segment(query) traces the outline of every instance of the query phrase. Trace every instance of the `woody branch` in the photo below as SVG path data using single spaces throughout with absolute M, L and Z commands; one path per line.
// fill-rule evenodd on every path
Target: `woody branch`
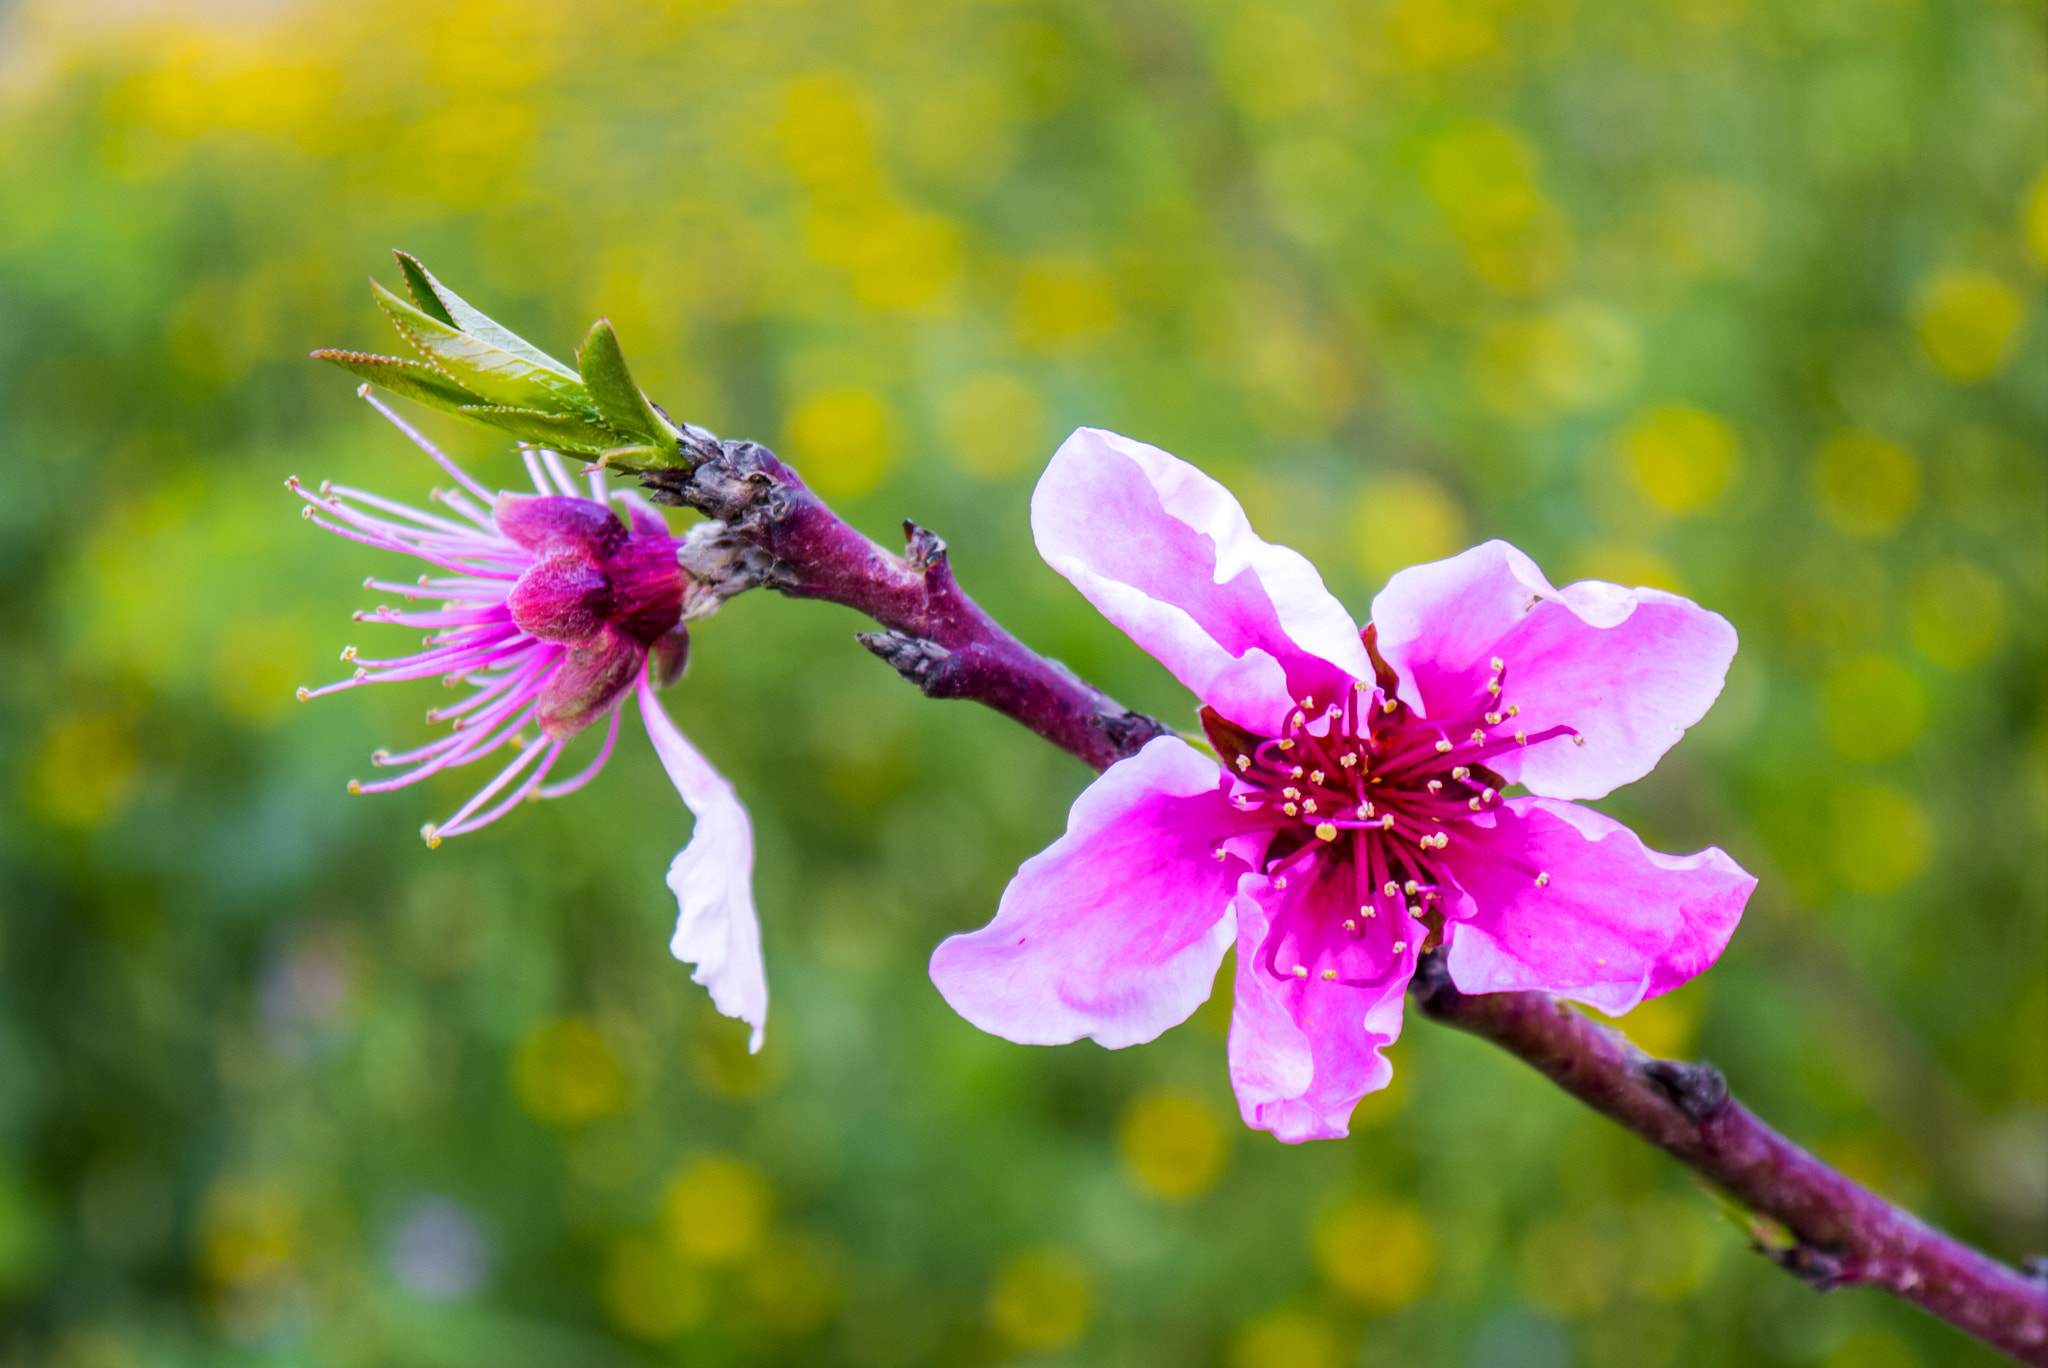
M 1411 991 L 1422 1014 L 1505 1048 L 1580 1100 L 1667 1153 L 1756 1214 L 1755 1247 L 1818 1290 L 1859 1284 L 1882 1288 L 2026 1364 L 2048 1366 L 2048 1277 L 2020 1272 L 1947 1236 L 1818 1160 L 1768 1126 L 1734 1098 L 1712 1065 L 1655 1059 L 1559 999 L 1542 993 L 1462 994 L 1453 986 L 1438 951 L 1424 957 Z M 906 521 L 907 554 L 892 554 L 837 517 L 770 449 L 749 441 L 722 441 L 691 425 L 678 444 L 682 464 L 641 475 L 655 500 L 699 509 L 719 524 L 692 538 L 691 573 L 723 594 L 759 585 L 852 607 L 883 627 L 858 639 L 929 697 L 970 699 L 988 705 L 1101 771 L 1169 730 L 1150 716 L 1129 711 L 1061 665 L 1031 651 L 992 619 L 958 586 L 939 537 Z

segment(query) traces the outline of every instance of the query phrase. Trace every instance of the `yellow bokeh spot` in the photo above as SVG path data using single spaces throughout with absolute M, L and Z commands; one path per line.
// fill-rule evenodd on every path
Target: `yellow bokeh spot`
M 1486 406 L 1512 421 L 1533 425 L 1613 399 L 1632 385 L 1640 365 L 1640 346 L 1633 326 L 1620 314 L 1597 304 L 1579 300 L 1538 317 L 1497 321 L 1480 334 L 1470 365 L 1475 387 Z
M 812 1333 L 828 1322 L 839 1307 L 843 1295 L 837 1260 L 815 1241 L 796 1236 L 786 1236 L 772 1241 L 748 1267 L 746 1285 L 755 1309 L 771 1328 L 785 1335 L 798 1336 Z
M 1921 1360 L 1917 1352 L 1894 1332 L 1881 1328 L 1860 1331 L 1844 1341 L 1822 1361 L 1820 1368 L 1920 1368 Z
M 1881 761 L 1902 754 L 1922 735 L 1928 721 L 1930 701 L 1927 687 L 1910 669 L 1886 655 L 1870 654 L 1843 661 L 1830 670 L 1823 689 L 1825 727 L 1830 744 L 1845 758 L 1861 762 Z
M 1732 428 L 1719 416 L 1691 405 L 1667 404 L 1653 407 L 1641 413 L 1621 436 L 1621 452 L 1643 496 L 1657 508 L 1677 515 L 1699 511 L 1723 493 L 1733 481 L 1740 455 L 1739 442 Z
M 1836 789 L 1830 801 L 1830 853 L 1836 874 L 1850 888 L 1869 893 L 1884 893 L 1905 885 L 1923 870 L 1931 850 L 1933 834 L 1928 816 L 1909 795 L 1887 786 L 1849 785 Z
M 1325 1281 L 1348 1300 L 1371 1311 L 1386 1311 L 1410 1304 L 1428 1288 L 1434 1269 L 1434 1245 L 1421 1210 L 1411 1204 L 1358 1198 L 1331 1211 L 1317 1225 L 1314 1244 L 1316 1265 Z
M 1933 563 L 1922 571 L 1912 590 L 1909 609 L 1912 638 L 1921 655 L 1940 666 L 1960 670 L 1974 668 L 1989 658 L 2003 639 L 2006 620 L 2005 592 L 1999 579 L 1977 565 L 1960 559 Z
M 1916 330 L 1921 346 L 1936 367 L 1953 380 L 1966 383 L 1984 380 L 1999 372 L 2009 360 L 2022 323 L 2024 308 L 2018 293 L 1997 277 L 1978 271 L 1947 271 L 1936 276 L 1922 289 L 1916 307 Z
M 873 490 L 887 470 L 891 456 L 889 415 L 880 397 L 865 389 L 838 388 L 815 394 L 797 406 L 787 425 L 787 445 L 806 482 L 826 498 L 853 498 Z
M 765 1092 L 779 1081 L 788 1062 L 778 1035 L 770 1035 L 762 1051 L 751 1050 L 751 1029 L 746 1023 L 701 1009 L 690 1027 L 684 1053 L 693 1081 L 705 1091 L 730 1097 L 750 1097 Z
M 1654 1198 L 1631 1209 L 1626 1226 L 1626 1283 L 1638 1296 L 1659 1301 L 1679 1301 L 1691 1295 L 1704 1284 L 1726 1242 L 1726 1228 L 1711 1206 L 1697 1196 Z
M 1022 1252 L 1004 1263 L 990 1291 L 989 1308 L 993 1326 L 1006 1341 L 1023 1349 L 1057 1349 L 1077 1341 L 1091 1323 L 1093 1295 L 1087 1269 L 1069 1253 L 1054 1248 Z
M 1245 6 L 1217 49 L 1220 71 L 1227 94 L 1238 107 L 1257 117 L 1278 117 L 1306 108 L 1324 94 L 1331 82 L 1328 41 L 1299 14 L 1282 6 Z
M 660 1218 L 662 1234 L 671 1247 L 690 1260 L 709 1266 L 744 1260 L 761 1248 L 770 1227 L 774 1194 L 766 1178 L 755 1169 L 734 1159 L 707 1155 L 691 1161 L 670 1183 L 665 1194 Z
M 1227 1134 L 1212 1107 L 1199 1098 L 1179 1093 L 1157 1092 L 1138 1097 L 1125 1110 L 1119 1122 L 1118 1137 L 1126 1172 L 1138 1186 L 1156 1196 L 1183 1201 L 1205 1192 L 1220 1178 L 1228 1158 Z
M 1537 1223 L 1525 1237 L 1517 1259 L 1517 1285 L 1524 1298 L 1540 1309 L 1558 1317 L 1575 1318 L 1600 1310 L 1616 1296 L 1627 1264 L 1627 1249 L 1618 1232 L 1609 1230 L 1594 1222 L 1574 1217 L 1556 1217 Z
M 2038 267 L 2048 271 L 2048 170 L 2044 170 L 2033 181 L 2023 201 L 2022 216 L 2023 236 L 2029 252 Z
M 1628 587 L 1650 587 L 1677 593 L 1684 593 L 1682 581 L 1670 563 L 1657 553 L 1641 548 L 1603 542 L 1580 548 L 1571 561 L 1574 578 L 1599 580 Z
M 1720 277 L 1739 277 L 1747 273 L 1763 251 L 1768 223 L 1767 207 L 1761 196 L 1744 184 L 1715 177 L 1695 176 L 1678 179 L 1667 185 L 1662 212 L 1662 246 L 1667 256 L 1687 272 Z
M 671 1339 L 701 1323 L 709 1306 L 703 1276 L 661 1241 L 648 1236 L 633 1236 L 619 1242 L 611 1251 L 600 1284 L 601 1301 L 613 1325 L 632 1337 L 655 1342 Z
M 1622 1019 L 1622 1028 L 1629 1039 L 1651 1055 L 1666 1058 L 1681 1057 L 1692 1048 L 1705 998 L 1705 976 L 1700 976 L 1673 992 L 1644 1000 Z
M 963 470 L 987 480 L 1002 480 L 1014 476 L 1050 457 L 1045 445 L 1046 409 L 1036 389 L 1025 380 L 1007 372 L 985 372 L 960 381 L 945 394 L 939 406 L 939 428 L 948 458 Z
M 1050 353 L 1070 353 L 1088 350 L 1114 329 L 1119 315 L 1113 283 L 1103 268 L 1082 258 L 1043 258 L 1026 265 L 1018 281 L 1011 319 L 1012 333 L 1023 346 Z
M 870 118 L 857 86 L 844 74 L 828 73 L 796 79 L 785 89 L 783 116 L 779 129 L 785 162 L 800 181 L 816 190 L 845 193 L 865 186 L 875 178 Z
M 1468 63 L 1494 51 L 1500 44 L 1499 22 L 1486 6 L 1463 0 L 1398 0 L 1384 19 L 1387 46 L 1401 68 L 1414 71 L 1441 69 Z
M 815 258 L 848 269 L 855 301 L 875 309 L 943 311 L 946 289 L 959 274 L 960 256 L 958 230 L 952 221 L 942 216 L 911 210 L 891 200 L 877 198 L 843 206 L 816 206 L 805 220 L 806 244 Z
M 1421 172 L 1424 187 L 1449 219 L 1479 280 L 1504 294 L 1521 295 L 1538 293 L 1561 281 L 1572 260 L 1573 244 L 1570 221 L 1537 188 L 1535 150 L 1518 131 L 1496 124 L 1468 120 L 1436 134 L 1422 149 Z
M 97 712 L 60 719 L 49 730 L 29 775 L 30 796 L 40 813 L 55 824 L 74 827 L 92 827 L 116 819 L 133 799 L 138 783 L 138 756 L 128 722 L 116 714 Z
M 1821 447 L 1814 465 L 1815 495 L 1824 518 L 1841 529 L 1862 536 L 1883 536 L 1897 529 L 1918 505 L 1921 487 L 1920 464 L 1900 445 L 1859 429 L 1848 429 L 1832 435 Z
M 1464 548 L 1465 521 L 1456 503 L 1435 483 L 1419 475 L 1392 475 L 1369 480 L 1354 500 L 1348 521 L 1348 532 L 1361 569 L 1373 579 L 1380 582 L 1401 568 L 1447 557 Z
M 1283 1309 L 1262 1314 L 1238 1329 L 1230 1343 L 1228 1362 L 1231 1368 L 1339 1368 L 1344 1361 L 1335 1331 L 1323 1319 L 1302 1311 Z
M 627 1082 L 623 1068 L 611 1045 L 588 1018 L 569 1016 L 542 1022 L 529 1030 L 519 1044 L 514 1065 L 515 1090 L 520 1104 L 532 1117 L 552 1125 L 567 1127 L 578 1126 L 619 1111 L 627 1100 Z
M 254 724 L 272 723 L 295 705 L 294 687 L 299 683 L 310 651 L 303 626 L 295 618 L 273 617 L 237 621 L 223 634 L 215 649 L 212 674 L 214 695 L 229 713 Z
M 278 1279 L 296 1268 L 301 1244 L 301 1215 L 292 1193 L 281 1184 L 270 1180 L 222 1179 L 208 1193 L 201 1217 L 202 1241 L 198 1261 L 199 1272 L 206 1281 L 218 1288 L 244 1288 Z

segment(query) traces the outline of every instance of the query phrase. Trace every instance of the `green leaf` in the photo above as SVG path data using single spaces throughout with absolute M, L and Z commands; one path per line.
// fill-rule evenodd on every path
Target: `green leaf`
M 598 455 L 621 446 L 621 434 L 592 421 L 528 408 L 490 405 L 466 405 L 457 410 L 464 416 L 499 429 L 521 440 L 559 450 Z
M 652 445 L 673 444 L 680 435 L 654 409 L 634 381 L 611 324 L 601 317 L 591 328 L 576 356 L 583 382 L 600 415 L 613 426 L 625 432 L 644 435 Z
M 459 326 L 454 317 L 440 296 L 438 284 L 416 259 L 401 251 L 394 251 L 406 280 L 408 291 L 422 311 L 439 321 L 452 327 Z
M 401 334 L 438 369 L 485 400 L 493 404 L 551 412 L 595 416 L 586 391 L 574 374 L 559 373 L 495 346 L 477 336 L 440 322 L 372 280 L 372 289 L 381 308 Z
M 417 299 L 424 290 L 426 298 L 434 301 L 435 307 L 429 307 L 423 298 L 421 308 L 437 320 L 468 334 L 498 350 L 517 357 L 567 380 L 576 381 L 580 378 L 570 368 L 473 307 L 437 280 L 414 258 L 404 252 L 394 252 L 407 278 L 408 287 Z
M 322 349 L 311 353 L 312 358 L 330 362 L 357 376 L 405 397 L 444 411 L 453 412 L 485 402 L 481 397 L 464 388 L 439 371 L 415 361 L 335 349 Z
M 599 453 L 599 464 L 608 469 L 629 474 L 677 467 L 680 463 L 676 447 L 672 443 L 661 446 L 637 445 L 611 448 Z

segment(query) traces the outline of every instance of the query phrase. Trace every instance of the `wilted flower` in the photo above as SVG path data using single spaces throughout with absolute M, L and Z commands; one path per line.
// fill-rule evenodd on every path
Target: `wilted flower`
M 1033 529 L 1042 555 L 1198 696 L 1215 759 L 1175 736 L 1160 738 L 1104 773 L 1074 804 L 1065 835 L 1020 867 L 989 926 L 942 943 L 930 969 L 946 1000 L 977 1026 L 1021 1043 L 1064 1043 L 1086 1035 L 1111 1048 L 1147 1041 L 1185 1018 L 1206 998 L 1226 947 L 1238 947 L 1229 1069 L 1246 1123 L 1291 1140 L 1344 1135 L 1355 1102 L 1391 1077 L 1382 1049 L 1400 1034 L 1403 994 L 1424 948 L 1441 943 L 1452 980 L 1465 993 L 1544 989 L 1618 1015 L 1702 972 L 1723 950 L 1755 881 L 1717 848 L 1682 857 L 1653 852 L 1622 824 L 1568 799 L 1594 799 L 1645 774 L 1717 697 L 1737 642 L 1727 621 L 1674 594 L 1591 581 L 1554 589 L 1525 554 L 1498 540 L 1392 577 L 1363 633 L 1300 554 L 1258 539 L 1227 489 L 1166 451 L 1086 428 L 1060 448 L 1033 495 Z
M 677 561 L 677 542 L 658 513 L 630 492 L 608 495 L 601 471 L 579 484 L 552 450 L 521 450 L 536 493 L 490 492 L 363 388 L 364 396 L 457 482 L 431 495 L 450 515 L 429 513 L 364 491 L 323 484 L 316 493 L 291 480 L 311 522 L 352 541 L 416 557 L 443 571 L 406 583 L 369 578 L 364 586 L 439 606 L 417 611 L 380 607 L 356 619 L 429 630 L 423 651 L 375 661 L 344 650 L 355 672 L 340 683 L 298 691 L 303 699 L 375 682 L 435 678 L 470 690 L 459 702 L 429 711 L 428 721 L 452 723 L 443 738 L 406 753 L 376 752 L 372 763 L 404 772 L 377 782 L 350 781 L 351 792 L 385 792 L 511 748 L 515 756 L 446 821 L 423 828 L 429 846 L 494 822 L 522 801 L 559 797 L 590 783 L 613 752 L 626 696 L 634 693 L 651 742 L 697 825 L 667 879 L 679 902 L 679 921 L 670 947 L 678 959 L 692 962 L 720 1011 L 751 1023 L 753 1048 L 761 1043 L 767 996 L 751 890 L 752 828 L 731 787 L 672 724 L 653 692 L 680 675 L 689 649 L 684 607 L 691 583 Z M 606 734 L 595 759 L 568 779 L 547 782 L 571 738 L 602 719 Z

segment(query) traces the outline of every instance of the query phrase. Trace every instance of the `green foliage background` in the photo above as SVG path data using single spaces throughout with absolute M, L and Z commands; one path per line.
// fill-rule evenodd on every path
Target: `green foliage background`
M 2040 9 L 2010 0 L 1412 0 L 661 3 L 657 0 L 284 0 L 206 5 L 24 0 L 0 10 L 0 1363 L 96 1368 L 183 1364 L 1229 1364 L 1236 1368 L 1974 1364 L 1991 1356 L 1874 1293 L 1813 1294 L 1759 1260 L 1684 1175 L 1487 1048 L 1419 1024 L 1347 1141 L 1288 1148 L 1238 1126 L 1222 1073 L 1221 1003 L 1144 1049 L 1023 1049 L 976 1033 L 943 1007 L 922 968 L 940 936 L 984 921 L 1014 864 L 1054 835 L 1087 773 L 993 713 L 924 702 L 854 644 L 846 612 L 751 594 L 704 625 L 671 707 L 753 810 L 773 1012 L 758 1060 L 664 951 L 674 907 L 659 878 L 688 821 L 644 747 L 629 744 L 595 787 L 428 852 L 412 833 L 466 797 L 473 775 L 370 800 L 343 791 L 375 746 L 418 744 L 432 685 L 291 701 L 394 633 L 348 621 L 388 563 L 300 524 L 284 476 L 333 477 L 416 500 L 433 472 L 306 350 L 391 345 L 360 284 L 402 245 L 470 299 L 560 355 L 607 314 L 648 390 L 680 417 L 774 443 L 877 537 L 908 515 L 949 537 L 963 581 L 1022 636 L 1138 705 L 1185 724 L 1191 702 L 1035 558 L 1025 520 L 1034 470 L 1072 425 L 1104 424 L 1173 449 L 1230 481 L 1265 534 L 1304 549 L 1359 612 L 1391 569 L 1503 534 L 1552 572 L 1676 586 L 1735 621 L 1744 649 L 1721 705 L 1651 778 L 1608 804 L 1667 850 L 1722 844 L 1764 881 L 1723 965 L 1628 1023 L 1646 1046 L 1713 1057 L 1760 1112 L 1877 1187 L 2009 1259 L 2048 1246 L 2048 935 L 2044 935 L 2048 93 Z M 517 479 L 501 439 L 421 419 L 489 481 Z

